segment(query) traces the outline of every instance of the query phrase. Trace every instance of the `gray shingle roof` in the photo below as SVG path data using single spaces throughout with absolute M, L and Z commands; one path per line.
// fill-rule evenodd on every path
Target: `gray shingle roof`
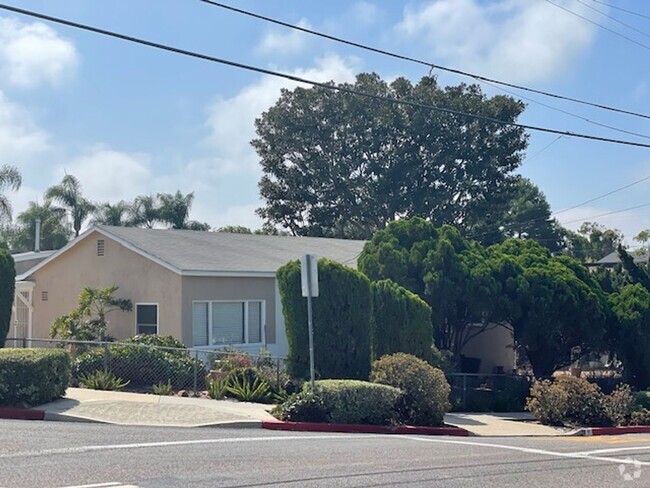
M 617 251 L 615 251 L 602 258 L 594 263 L 597 265 L 614 265 L 620 262 L 620 259 Z M 645 253 L 645 254 L 636 255 L 632 255 L 634 262 L 638 264 L 647 263 L 650 257 L 650 254 Z
M 351 267 L 356 267 L 357 259 L 366 241 L 324 238 L 277 236 L 179 230 L 145 229 L 129 227 L 96 226 L 101 230 L 127 242 L 148 254 L 184 272 L 241 272 L 274 273 L 279 267 L 308 253 L 331 259 Z

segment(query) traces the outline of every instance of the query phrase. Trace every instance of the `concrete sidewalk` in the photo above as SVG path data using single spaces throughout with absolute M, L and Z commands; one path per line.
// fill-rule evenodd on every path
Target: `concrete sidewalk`
M 228 400 L 216 400 L 109 391 L 104 391 L 75 388 L 67 388 L 66 397 L 36 408 L 45 411 L 45 420 L 86 421 L 125 425 L 194 427 L 203 426 L 244 426 L 259 427 L 262 420 L 273 420 L 267 410 L 273 406 L 263 404 L 239 402 Z
M 216 400 L 97 390 L 69 388 L 65 397 L 37 408 L 45 413 L 45 420 L 54 420 L 107 423 L 125 425 L 181 427 L 217 426 L 246 427 L 260 427 L 263 420 L 275 420 L 268 412 L 273 406 L 264 404 L 239 402 L 231 400 Z M 532 415 L 525 413 L 450 413 L 445 416 L 445 424 L 464 429 L 477 436 L 559 436 L 576 434 L 570 429 L 551 427 L 534 422 Z

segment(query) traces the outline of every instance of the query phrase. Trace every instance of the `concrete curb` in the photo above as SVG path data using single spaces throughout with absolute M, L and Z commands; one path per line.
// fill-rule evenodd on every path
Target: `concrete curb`
M 357 433 L 399 434 L 436 435 L 459 436 L 470 436 L 474 434 L 464 429 L 456 427 L 435 427 L 413 426 L 388 426 L 345 424 L 335 424 L 304 422 L 287 422 L 276 420 L 271 420 L 267 421 L 262 421 L 262 428 L 271 430 L 322 432 Z
M 45 412 L 41 410 L 13 407 L 0 407 L 0 418 L 6 419 L 25 420 L 44 420 L 45 416 Z
M 596 427 L 579 429 L 576 434 L 580 436 L 593 436 L 612 435 L 635 434 L 646 434 L 650 433 L 650 426 L 623 426 L 621 427 Z

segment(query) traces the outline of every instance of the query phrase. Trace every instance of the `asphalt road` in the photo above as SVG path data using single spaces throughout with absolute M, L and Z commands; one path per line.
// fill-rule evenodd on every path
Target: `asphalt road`
M 100 487 L 267 487 L 388 487 L 392 486 L 443 487 L 524 487 L 529 488 L 562 486 L 595 488 L 615 486 L 650 487 L 650 435 L 580 438 L 470 438 L 290 433 L 248 429 L 193 429 L 125 427 L 108 425 L 0 420 L 0 488 L 46 488 L 87 486 Z

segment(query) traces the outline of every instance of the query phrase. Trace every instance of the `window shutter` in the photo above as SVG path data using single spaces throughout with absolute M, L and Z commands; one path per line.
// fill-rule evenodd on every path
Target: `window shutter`
M 208 303 L 193 303 L 192 320 L 193 342 L 193 346 L 205 346 L 209 344 L 208 333 Z
M 244 342 L 244 302 L 212 302 L 212 340 L 214 344 L 239 344 Z
M 248 302 L 248 343 L 258 343 L 262 342 L 262 302 Z

